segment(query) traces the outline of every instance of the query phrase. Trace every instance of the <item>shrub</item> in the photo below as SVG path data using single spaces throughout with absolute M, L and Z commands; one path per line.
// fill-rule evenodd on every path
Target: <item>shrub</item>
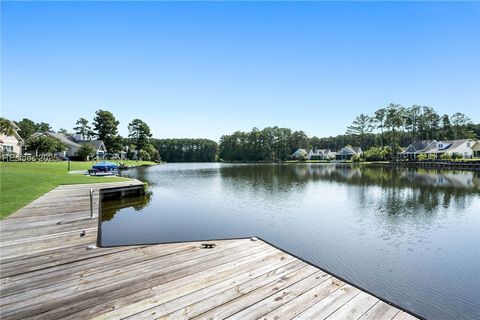
M 451 155 L 447 153 L 443 153 L 440 158 L 443 160 L 451 160 L 452 158 L 452 156 Z
M 360 155 L 354 155 L 352 158 L 352 162 L 357 163 L 361 161 Z
M 463 155 L 459 153 L 456 153 L 456 152 L 452 154 L 452 159 L 462 159 L 463 157 Z
M 417 160 L 419 161 L 423 161 L 427 160 L 427 155 L 425 154 L 420 154 L 417 156 Z
M 365 151 L 363 155 L 366 161 L 382 161 L 387 159 L 389 151 L 387 148 L 375 147 L 371 147 L 371 148 Z

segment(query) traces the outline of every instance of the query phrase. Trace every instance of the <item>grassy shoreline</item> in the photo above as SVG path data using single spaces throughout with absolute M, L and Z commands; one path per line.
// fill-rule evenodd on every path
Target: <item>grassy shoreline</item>
M 3 219 L 24 206 L 46 193 L 60 185 L 67 184 L 100 183 L 106 182 L 125 181 L 130 179 L 119 177 L 95 177 L 71 173 L 68 172 L 68 162 L 64 161 L 62 162 L 0 162 L 0 219 Z M 89 170 L 92 166 L 92 162 L 72 162 L 70 164 L 70 171 Z M 144 165 L 154 165 L 155 163 L 147 161 L 123 161 L 127 166 Z

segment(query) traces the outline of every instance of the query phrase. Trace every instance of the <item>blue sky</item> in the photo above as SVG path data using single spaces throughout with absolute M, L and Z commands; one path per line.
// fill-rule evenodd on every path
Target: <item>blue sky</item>
M 342 134 L 358 113 L 370 114 L 393 101 L 406 106 L 417 104 L 433 106 L 440 113 L 466 112 L 476 123 L 480 121 L 480 4 L 473 2 L 456 3 L 414 2 L 176 2 L 9 2 L 1 1 L 1 114 L 9 119 L 18 120 L 24 117 L 50 123 L 54 129 L 71 128 L 80 116 L 91 120 L 96 109 L 102 108 L 112 111 L 120 121 L 120 133 L 127 136 L 127 124 L 136 117 L 148 123 L 155 137 L 203 137 L 218 140 L 220 136 L 238 130 L 277 125 L 305 131 L 309 135 L 325 136 Z

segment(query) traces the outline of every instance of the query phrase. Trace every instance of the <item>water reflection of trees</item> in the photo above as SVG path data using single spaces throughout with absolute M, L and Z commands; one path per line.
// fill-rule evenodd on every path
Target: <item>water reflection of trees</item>
M 336 165 L 245 165 L 241 166 L 231 166 L 221 167 L 220 170 L 222 177 L 237 179 L 256 184 L 275 185 L 289 184 L 293 182 L 299 183 L 320 180 L 325 180 L 356 185 L 375 185 L 389 187 L 408 187 L 433 186 L 439 188 L 470 189 L 476 192 L 480 191 L 480 178 L 477 172 L 469 171 L 456 171 L 394 168 L 383 166 L 364 166 Z
M 427 212 L 436 212 L 439 206 L 448 207 L 453 204 L 459 207 L 465 207 L 468 195 L 480 194 L 480 178 L 478 172 L 395 168 L 383 166 L 320 165 L 250 165 L 221 167 L 220 171 L 222 178 L 238 182 L 245 187 L 254 188 L 261 192 L 274 193 L 282 193 L 286 196 L 294 188 L 306 185 L 311 182 L 320 181 L 355 186 L 355 201 L 365 202 L 373 197 L 381 199 L 381 208 L 389 215 L 415 214 L 420 207 Z M 381 187 L 375 191 L 377 195 L 372 195 L 372 187 Z
M 115 215 L 122 209 L 132 207 L 135 211 L 139 211 L 147 207 L 150 202 L 152 198 L 152 193 L 153 192 L 149 191 L 144 194 L 139 196 L 126 197 L 121 199 L 111 200 L 103 200 L 101 206 L 102 221 L 108 221 L 112 220 Z

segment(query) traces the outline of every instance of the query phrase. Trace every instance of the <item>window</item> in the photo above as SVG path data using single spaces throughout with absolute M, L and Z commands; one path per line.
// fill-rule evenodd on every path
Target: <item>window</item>
M 470 147 L 470 142 L 467 142 L 467 147 Z
M 5 143 L 2 147 L 2 151 L 5 153 L 13 153 L 13 145 L 5 145 Z

